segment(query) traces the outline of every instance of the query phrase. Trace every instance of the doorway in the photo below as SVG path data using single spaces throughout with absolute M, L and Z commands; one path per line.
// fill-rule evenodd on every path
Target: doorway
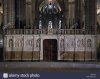
M 44 61 L 57 61 L 57 40 L 55 39 L 45 39 L 43 42 L 43 57 Z

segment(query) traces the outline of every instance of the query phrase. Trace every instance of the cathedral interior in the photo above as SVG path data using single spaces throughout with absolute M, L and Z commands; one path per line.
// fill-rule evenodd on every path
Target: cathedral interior
M 1 17 L 0 19 L 3 18 L 0 23 L 1 27 L 1 37 L 0 35 L 1 40 L 0 41 L 1 47 L 0 52 L 1 50 L 0 57 L 1 61 L 22 61 L 26 60 L 33 61 L 37 60 L 42 61 L 74 61 L 99 61 L 100 59 L 100 49 L 99 51 L 100 44 L 99 40 L 100 40 L 98 27 L 99 28 L 100 28 L 100 24 L 99 20 L 97 16 L 97 1 L 95 0 L 2 0 L 0 5 L 2 6 L 1 15 L 0 13 Z M 98 17 L 100 13 L 98 11 Z M 99 43 L 98 45 L 95 43 Z
M 100 19 L 100 0 L 0 0 L 0 71 L 8 72 L 15 71 L 21 71 L 19 72 L 25 71 L 29 72 L 42 71 L 69 71 L 79 71 L 77 70 L 86 71 L 100 71 Z
M 4 21 L 4 25 L 6 25 L 8 24 L 9 27 L 9 23 L 11 23 L 9 28 L 20 29 L 46 29 L 48 25 L 53 25 L 52 28 L 58 29 L 56 28 L 63 29 L 80 29 L 85 28 L 84 25 L 93 26 L 94 26 L 95 22 L 94 24 L 96 17 L 96 13 L 95 8 L 96 8 L 96 3 L 95 1 L 89 5 L 89 2 L 84 0 L 80 1 L 81 0 L 36 0 L 38 1 L 32 0 L 24 0 L 20 1 L 20 0 L 9 1 L 7 2 L 6 0 L 2 2 L 4 3 L 3 9 L 4 13 L 4 18 L 7 18 L 7 21 Z M 89 21 L 94 21 L 92 22 L 85 23 L 88 21 L 89 18 Z M 88 16 L 91 12 L 91 18 L 88 17 L 90 16 Z M 92 6 L 93 4 L 94 6 L 95 4 L 95 7 L 93 6 L 93 9 Z M 92 16 L 92 14 L 95 14 L 95 15 Z M 89 6 L 89 8 L 85 8 L 87 7 Z M 6 16 L 8 15 L 9 17 Z M 86 17 L 87 19 L 85 19 Z M 86 21 L 84 20 L 88 20 Z M 91 28 L 93 28 L 92 26 Z M 73 26 L 74 25 L 76 26 Z

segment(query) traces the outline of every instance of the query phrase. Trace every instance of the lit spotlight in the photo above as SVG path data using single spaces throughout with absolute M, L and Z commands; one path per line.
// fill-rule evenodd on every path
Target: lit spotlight
M 52 0 L 49 0 L 49 2 L 52 2 Z

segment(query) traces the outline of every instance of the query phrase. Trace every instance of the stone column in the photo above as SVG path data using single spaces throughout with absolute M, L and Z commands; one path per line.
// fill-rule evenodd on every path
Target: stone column
M 26 0 L 26 28 L 32 28 L 33 23 L 32 10 L 32 0 Z
M 35 6 L 35 2 L 37 1 L 33 0 L 32 1 L 32 25 L 33 27 L 32 28 L 36 27 L 35 26 L 35 14 L 36 12 L 35 9 L 36 11 Z
M 15 0 L 15 28 L 18 29 L 20 28 L 20 0 Z
M 38 26 L 39 14 L 39 7 L 41 3 L 43 0 L 35 0 L 35 21 L 34 25 L 35 23 L 34 29 L 39 28 Z
M 75 0 L 75 21 L 78 23 L 78 27 L 76 28 L 81 29 L 83 27 L 82 24 L 82 0 Z
M 11 28 L 15 28 L 15 0 L 12 0 L 11 3 L 12 7 L 11 5 Z
M 65 20 L 66 26 L 67 30 L 69 27 L 69 12 L 68 14 L 69 10 L 69 7 L 68 0 L 64 0 L 65 6 L 65 18 L 66 22 Z
M 14 0 L 8 0 L 10 1 L 7 0 L 7 22 L 10 23 L 10 27 L 8 28 L 13 28 L 14 26 L 15 20 L 14 22 L 15 15 L 14 11 L 15 13 L 14 8 Z
M 7 0 L 3 0 L 3 7 L 4 17 L 3 15 L 4 22 L 4 26 L 7 25 Z
M 86 30 L 90 30 L 91 32 L 91 34 L 95 34 L 96 24 L 96 0 L 85 0 L 85 26 Z
M 16 20 L 16 28 L 19 29 L 24 29 L 25 24 L 26 25 L 25 21 L 26 23 L 26 14 L 25 10 L 26 12 L 25 6 L 25 2 L 27 1 L 23 0 L 16 0 L 15 4 L 16 2 L 15 7 Z
M 12 8 L 11 4 L 11 0 L 7 1 L 7 22 L 11 24 L 9 28 L 13 27 L 12 26 L 11 17 L 12 19 L 12 11 L 11 13 Z
M 7 1 L 9 0 L 5 0 L 3 1 L 4 15 L 4 26 L 7 25 L 11 24 L 10 25 L 9 28 L 14 28 L 15 24 L 15 10 L 14 6 L 15 8 L 14 1 L 16 0 L 11 0 Z

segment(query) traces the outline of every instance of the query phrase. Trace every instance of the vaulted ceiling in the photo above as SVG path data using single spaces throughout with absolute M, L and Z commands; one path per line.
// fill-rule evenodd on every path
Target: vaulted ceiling
M 100 0 L 97 0 L 97 7 L 99 7 L 97 8 L 97 14 L 100 14 Z M 2 0 L 0 0 L 0 13 L 3 13 L 3 10 L 2 10 Z M 28 0 L 27 0 L 28 1 Z M 30 0 L 29 1 L 30 1 Z

